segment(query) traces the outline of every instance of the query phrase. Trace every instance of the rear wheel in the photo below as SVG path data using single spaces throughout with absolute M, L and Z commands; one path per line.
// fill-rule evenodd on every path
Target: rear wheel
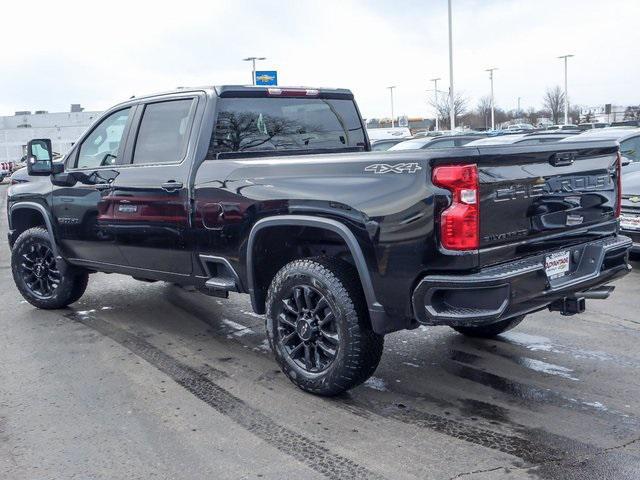
M 34 227 L 23 232 L 17 239 L 12 250 L 12 272 L 15 283 L 22 296 L 31 304 L 42 309 L 52 309 L 63 308 L 76 301 L 80 298 L 86 289 L 88 281 L 88 272 L 69 265 L 58 265 L 54 255 L 48 231 L 41 227 Z
M 510 330 L 520 324 L 525 317 L 524 315 L 504 320 L 491 324 L 479 326 L 457 327 L 451 327 L 456 331 L 466 336 L 482 338 L 489 338 L 494 337 L 506 331 Z
M 338 259 L 320 257 L 293 261 L 281 269 L 274 278 L 268 291 L 266 328 L 271 347 L 283 371 L 293 383 L 303 390 L 326 396 L 337 395 L 363 382 L 373 374 L 380 360 L 383 349 L 383 337 L 373 332 L 369 322 L 366 304 L 356 271 L 350 264 Z

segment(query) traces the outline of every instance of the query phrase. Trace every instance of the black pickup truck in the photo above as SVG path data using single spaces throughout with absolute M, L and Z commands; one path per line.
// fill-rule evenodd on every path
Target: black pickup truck
M 275 88 L 222 86 L 133 98 L 110 109 L 90 127 L 61 162 L 52 162 L 50 141 L 41 138 L 29 142 L 28 182 L 16 182 L 7 190 L 13 277 L 22 296 L 38 308 L 63 308 L 82 297 L 90 272 L 122 273 L 144 281 L 166 281 L 225 298 L 229 292 L 249 293 L 254 311 L 265 316 L 269 341 L 282 370 L 303 390 L 332 396 L 365 381 L 375 370 L 382 354 L 384 334 L 421 325 L 447 325 L 466 335 L 490 337 L 516 326 L 527 314 L 547 308 L 567 314 L 583 312 L 586 298 L 607 298 L 613 287 L 605 285 L 628 272 L 629 239 L 618 234 L 620 199 L 620 146 L 614 141 L 528 146 L 464 147 L 416 151 L 373 152 L 351 91 L 340 89 Z

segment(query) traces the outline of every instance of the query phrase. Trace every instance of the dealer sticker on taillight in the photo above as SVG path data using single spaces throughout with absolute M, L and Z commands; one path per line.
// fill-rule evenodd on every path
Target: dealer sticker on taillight
M 545 271 L 548 278 L 551 279 L 557 278 L 563 276 L 569 272 L 570 266 L 570 251 L 564 251 L 550 255 L 545 258 Z
M 620 225 L 622 229 L 631 230 L 640 230 L 640 215 L 622 213 L 620 217 Z

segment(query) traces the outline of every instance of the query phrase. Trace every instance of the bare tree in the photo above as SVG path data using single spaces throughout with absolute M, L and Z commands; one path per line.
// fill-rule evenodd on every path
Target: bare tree
M 524 115 L 524 118 L 531 124 L 535 126 L 538 122 L 539 117 L 538 113 L 535 108 L 531 107 L 529 107 Z
M 587 111 L 584 115 L 583 120 L 584 123 L 591 123 L 595 121 L 595 116 L 591 111 Z
M 477 113 L 480 118 L 482 123 L 486 129 L 489 128 L 490 119 L 491 111 L 491 98 L 488 96 L 484 96 L 479 99 L 476 109 Z
M 640 106 L 630 106 L 625 109 L 623 120 L 640 120 Z
M 429 102 L 432 107 L 436 109 L 441 126 L 445 128 L 450 128 L 450 106 L 448 97 L 442 97 L 444 98 L 439 98 L 437 103 L 433 99 Z M 462 94 L 456 94 L 454 98 L 454 114 L 457 124 L 460 117 L 466 113 L 468 108 L 468 98 Z
M 565 95 L 563 91 L 560 86 L 556 86 L 552 88 L 547 88 L 543 100 L 543 104 L 546 110 L 551 114 L 554 124 L 558 124 L 560 119 L 560 115 L 564 109 Z

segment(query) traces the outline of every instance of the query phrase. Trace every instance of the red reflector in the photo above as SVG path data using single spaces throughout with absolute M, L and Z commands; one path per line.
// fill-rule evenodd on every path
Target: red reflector
M 439 166 L 433 169 L 432 179 L 434 184 L 452 192 L 452 204 L 441 213 L 440 222 L 440 229 L 441 243 L 443 247 L 452 250 L 471 250 L 479 248 L 479 208 L 478 203 L 479 195 L 477 165 L 461 165 Z
M 616 182 L 617 190 L 615 216 L 617 218 L 619 218 L 621 214 L 622 192 L 622 180 L 621 182 L 622 172 L 621 170 L 622 166 L 622 161 L 620 151 L 617 155 L 616 170 L 617 179 Z

